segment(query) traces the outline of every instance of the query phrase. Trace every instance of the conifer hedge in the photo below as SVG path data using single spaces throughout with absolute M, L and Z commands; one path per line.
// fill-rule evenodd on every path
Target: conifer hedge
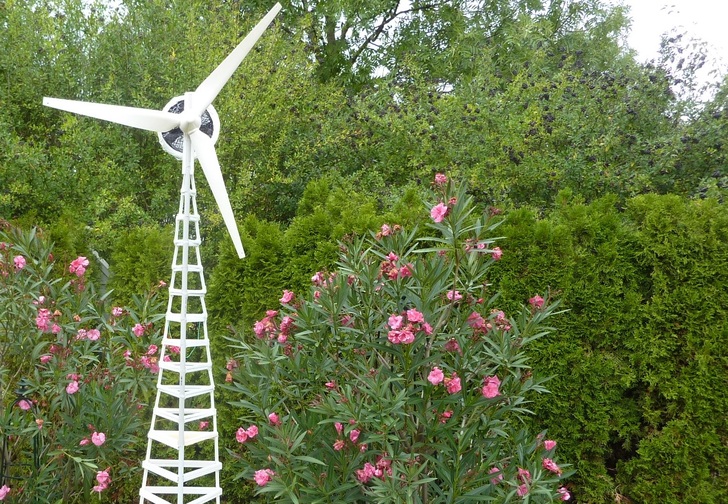
M 553 394 L 535 398 L 536 422 L 548 427 L 570 459 L 578 461 L 572 491 L 578 502 L 625 502 L 698 503 L 728 502 L 728 421 L 728 349 L 728 208 L 711 200 L 690 201 L 676 196 L 643 195 L 627 201 L 626 208 L 616 208 L 616 199 L 607 196 L 587 206 L 570 200 L 564 193 L 555 212 L 540 220 L 533 211 L 522 209 L 509 213 L 502 228 L 504 257 L 492 280 L 514 306 L 536 292 L 550 291 L 570 311 L 558 320 L 559 334 L 540 341 L 534 351 L 534 368 L 554 377 L 547 385 Z

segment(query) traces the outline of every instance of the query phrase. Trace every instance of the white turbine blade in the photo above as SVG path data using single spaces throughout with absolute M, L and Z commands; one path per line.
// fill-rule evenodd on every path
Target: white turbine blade
M 179 115 L 163 111 L 87 102 L 45 97 L 42 102 L 46 106 L 78 114 L 137 128 L 157 132 L 164 132 L 178 127 L 180 119 Z
M 235 219 L 222 175 L 219 163 L 212 140 L 206 135 L 198 129 L 189 134 L 193 148 L 216 201 L 239 257 L 242 259 L 245 255 Z
M 225 59 L 198 87 L 195 92 L 197 96 L 197 105 L 200 109 L 194 109 L 195 115 L 202 115 L 207 107 L 211 104 L 229 79 L 266 29 L 281 9 L 280 3 L 277 3 L 232 52 Z

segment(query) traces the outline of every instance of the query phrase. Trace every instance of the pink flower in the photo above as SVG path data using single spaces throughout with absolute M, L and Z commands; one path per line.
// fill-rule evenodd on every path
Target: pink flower
M 491 254 L 492 258 L 496 261 L 500 260 L 502 256 L 502 250 L 498 247 L 494 247 L 491 252 Z
M 96 446 L 100 446 L 104 444 L 106 440 L 106 437 L 104 433 L 94 432 L 91 437 L 91 439 L 92 443 Z
M 281 421 L 278 415 L 274 412 L 273 412 L 268 415 L 269 423 L 274 426 L 280 426 L 282 422 Z
M 146 353 L 148 355 L 155 355 L 158 350 L 158 349 L 157 345 L 151 344 L 150 344 Z
M 51 314 L 49 310 L 44 308 L 38 310 L 38 314 L 35 320 L 37 328 L 46 333 L 49 329 L 49 325 L 51 318 Z
M 79 446 L 85 446 L 91 443 L 91 440 L 88 438 L 84 438 L 79 442 Z
M 207 429 L 209 425 L 209 421 L 200 421 L 199 424 L 199 430 L 205 430 Z
M 414 267 L 412 263 L 408 263 L 408 264 L 403 265 L 399 270 L 398 274 L 400 278 L 407 278 L 412 276 L 412 271 Z
M 54 334 L 59 334 L 62 330 L 62 329 L 58 324 L 54 323 L 52 326 L 51 331 Z
M 447 292 L 446 297 L 449 301 L 458 301 L 462 299 L 462 296 L 460 292 L 456 290 L 451 290 Z
M 449 394 L 454 394 L 460 392 L 462 388 L 461 385 L 461 381 L 457 374 L 453 373 L 451 377 L 444 379 L 445 386 Z
M 107 486 L 111 483 L 111 479 L 109 474 L 108 472 L 109 468 L 105 469 L 107 470 L 99 471 L 97 474 L 96 478 L 99 484 Z
M 560 493 L 560 498 L 562 501 L 566 501 L 570 500 L 571 496 L 567 488 L 563 487 L 562 487 L 558 489 L 559 495 Z
M 341 434 L 343 430 L 343 424 L 339 422 L 335 422 L 334 425 L 336 430 L 338 434 Z
M 116 317 L 120 317 L 123 313 L 123 308 L 117 306 L 112 308 L 112 316 Z
M 27 400 L 26 399 L 22 399 L 17 403 L 21 410 L 26 411 L 30 410 L 32 408 L 32 404 Z
M 434 183 L 437 185 L 443 185 L 447 183 L 447 176 L 441 173 L 437 173 L 434 179 Z
M 246 434 L 247 434 L 249 439 L 252 439 L 258 435 L 259 431 L 257 427 L 258 426 L 252 425 L 246 430 Z
M 529 299 L 529 302 L 534 308 L 539 309 L 543 307 L 544 303 L 544 299 L 540 296 L 539 295 L 535 295 L 535 296 Z
M 361 431 L 357 429 L 350 430 L 349 437 L 352 443 L 356 443 L 359 437 Z
M 248 435 L 246 431 L 243 427 L 241 427 L 237 430 L 236 434 L 236 438 L 237 442 L 241 443 L 245 443 L 248 439 Z
M 489 376 L 484 378 L 484 384 L 482 388 L 482 394 L 485 398 L 490 399 L 494 398 L 500 395 L 499 388 L 501 382 L 497 376 Z
M 422 323 L 424 322 L 424 318 L 423 314 L 415 309 L 409 309 L 406 313 L 408 322 L 415 323 Z
M 440 423 L 445 424 L 449 418 L 451 418 L 453 414 L 453 410 L 445 410 L 440 416 L 440 420 L 439 418 Z
M 531 481 L 531 475 L 529 471 L 525 469 L 519 467 L 518 470 L 518 477 L 522 482 L 527 483 Z
M 93 487 L 93 491 L 99 492 L 99 493 L 107 489 L 111 481 L 111 479 L 108 473 L 108 469 L 106 470 L 98 472 L 96 478 L 98 483 L 99 484 Z
M 43 364 L 45 364 L 52 360 L 53 356 L 47 354 L 40 357 L 40 362 Z
M 517 489 L 517 494 L 519 497 L 523 497 L 527 495 L 528 493 L 528 488 L 526 484 L 521 484 Z
M 370 463 L 368 462 L 364 464 L 363 468 L 355 471 L 357 479 L 362 483 L 366 483 L 370 480 L 375 476 L 376 468 Z
M 388 236 L 390 235 L 392 231 L 390 226 L 386 223 L 382 225 L 381 228 L 380 232 L 382 236 Z
M 22 270 L 26 265 L 26 259 L 22 256 L 15 256 L 13 260 L 16 271 Z
M 323 272 L 319 271 L 320 272 L 316 272 L 312 277 L 311 280 L 314 285 L 321 285 L 325 282 L 325 278 Z
M 390 328 L 394 331 L 398 330 L 402 327 L 402 323 L 404 319 L 401 315 L 391 314 L 387 323 L 388 323 Z
M 504 477 L 502 472 L 501 472 L 499 468 L 495 467 L 493 467 L 489 470 L 489 474 L 493 474 L 498 473 L 497 476 L 494 477 L 490 480 L 493 485 L 497 485 L 500 481 L 502 481 Z
M 4 486 L 0 487 L 0 501 L 5 499 L 9 494 L 11 490 L 7 485 L 2 485 Z
M 342 439 L 338 439 L 333 445 L 334 450 L 339 451 L 343 449 L 345 445 L 345 441 Z
M 89 340 L 94 341 L 98 340 L 100 337 L 100 331 L 97 329 L 90 329 L 92 330 L 88 330 L 86 335 Z
M 329 390 L 337 388 L 336 387 L 336 385 L 335 381 L 329 381 L 324 384 L 326 388 L 331 389 Z
M 89 264 L 87 257 L 79 256 L 78 258 L 72 261 L 69 267 L 69 272 L 74 273 L 79 277 L 83 276 Z
M 145 329 L 143 325 L 139 323 L 136 323 L 132 329 L 133 334 L 137 337 L 141 337 L 144 333 Z
M 542 462 L 543 467 L 551 472 L 558 474 L 561 474 L 562 472 L 561 468 L 551 459 L 549 458 L 544 458 Z
M 69 383 L 66 388 L 66 392 L 70 395 L 74 394 L 75 393 L 79 390 L 79 386 L 78 381 L 73 380 Z
M 557 444 L 557 442 L 552 440 L 545 440 L 544 443 L 544 448 L 548 451 L 549 451 L 555 448 Z
M 256 483 L 260 486 L 264 486 L 270 482 L 272 478 L 275 474 L 272 470 L 268 469 L 263 469 L 255 471 L 254 475 L 254 479 Z
M 292 301 L 294 297 L 294 293 L 293 292 L 288 290 L 284 290 L 282 296 L 279 301 L 283 304 L 288 304 Z
M 460 353 L 461 351 L 459 344 L 455 338 L 451 338 L 445 343 L 444 348 L 446 351 L 451 352 L 456 352 Z
M 444 374 L 442 370 L 438 367 L 434 367 L 429 374 L 427 379 L 431 384 L 436 386 L 444 380 Z
M 36 418 L 35 422 L 36 422 L 38 429 L 42 429 L 42 428 L 44 424 L 44 420 L 39 418 Z
M 441 202 L 432 208 L 430 213 L 431 217 L 435 223 L 441 223 L 444 219 L 447 214 L 449 209 L 444 203 Z

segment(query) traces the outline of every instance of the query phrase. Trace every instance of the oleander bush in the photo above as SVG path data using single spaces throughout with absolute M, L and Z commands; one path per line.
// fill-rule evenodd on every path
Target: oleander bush
M 22 231 L 5 223 L 0 232 L 0 422 L 0 439 L 2 443 L 2 496 L 7 502 L 58 503 L 89 502 L 94 492 L 115 500 L 129 500 L 124 487 L 140 479 L 139 461 L 142 457 L 148 410 L 144 406 L 154 394 L 156 357 L 164 302 L 158 285 L 143 296 L 135 296 L 128 308 L 112 304 L 108 295 L 100 294 L 88 278 L 93 265 L 86 257 L 80 256 L 60 268 L 55 263 L 50 242 L 38 230 Z
M 531 294 L 529 303 L 507 314 L 501 310 L 497 290 L 487 285 L 487 274 L 502 252 L 493 245 L 497 220 L 478 211 L 463 189 L 457 191 L 439 174 L 431 200 L 430 238 L 418 238 L 418 232 L 387 224 L 369 238 L 352 238 L 341 243 L 338 266 L 332 271 L 314 273 L 307 293 L 284 290 L 279 302 L 251 327 L 230 341 L 239 354 L 228 365 L 230 379 L 226 389 L 238 396 L 233 402 L 240 422 L 235 437 L 238 445 L 229 450 L 228 462 L 238 469 L 237 478 L 255 482 L 260 495 L 276 502 L 456 502 L 528 500 L 541 503 L 568 498 L 565 467 L 556 462 L 556 441 L 528 431 L 524 425 L 533 396 L 545 391 L 543 376 L 532 373 L 526 349 L 552 331 L 545 323 L 557 310 L 558 303 L 547 304 L 541 296 Z

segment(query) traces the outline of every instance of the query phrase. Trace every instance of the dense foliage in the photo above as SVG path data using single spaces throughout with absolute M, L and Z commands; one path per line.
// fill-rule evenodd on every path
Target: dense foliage
M 336 271 L 315 273 L 309 291 L 301 295 L 285 289 L 278 304 L 253 326 L 254 338 L 244 337 L 233 341 L 237 351 L 231 386 L 242 425 L 235 436 L 242 446 L 230 451 L 231 463 L 242 469 L 237 476 L 255 480 L 261 491 L 282 502 L 438 502 L 509 501 L 517 496 L 541 503 L 568 497 L 568 489 L 559 486 L 563 470 L 554 460 L 556 442 L 527 432 L 522 425 L 532 394 L 544 391 L 541 378 L 534 377 L 524 350 L 534 341 L 550 333 L 545 322 L 554 311 L 540 296 L 531 296 L 531 305 L 508 315 L 499 309 L 498 295 L 484 282 L 490 267 L 501 255 L 492 238 L 497 219 L 478 213 L 464 190 L 456 191 L 440 177 L 430 232 L 436 236 L 417 240 L 417 233 L 385 224 L 373 239 L 353 239 L 343 244 Z
M 90 261 L 83 255 L 64 265 L 61 274 L 55 271 L 51 244 L 35 231 L 25 232 L 6 226 L 0 233 L 0 394 L 2 401 L 0 428 L 3 486 L 9 488 L 9 501 L 42 503 L 87 502 L 92 491 L 103 492 L 114 482 L 110 492 L 119 498 L 126 486 L 136 491 L 138 474 L 138 444 L 146 441 L 142 435 L 148 414 L 145 404 L 153 397 L 155 377 L 151 370 L 159 339 L 159 320 L 163 309 L 157 289 L 152 289 L 146 297 L 135 296 L 130 308 L 112 305 L 108 296 L 99 293 L 87 278 Z
M 552 378 L 549 395 L 534 396 L 533 432 L 546 428 L 559 442 L 559 454 L 575 465 L 569 486 L 578 502 L 721 502 L 727 500 L 724 419 L 728 406 L 721 384 L 726 382 L 726 214 L 722 203 L 728 193 L 725 136 L 728 125 L 728 86 L 723 82 L 704 104 L 694 76 L 706 59 L 700 48 L 676 34 L 665 38 L 660 59 L 641 65 L 621 44 L 629 14 L 600 0 L 551 1 L 541 0 L 418 1 L 398 11 L 399 1 L 285 0 L 283 11 L 214 103 L 223 121 L 217 150 L 249 258 L 237 261 L 206 183 L 198 184 L 213 347 L 221 369 L 233 352 L 222 336 L 245 332 L 277 302 L 283 288 L 305 292 L 314 271 L 337 269 L 338 241 L 364 235 L 388 221 L 424 233 L 421 189 L 438 170 L 468 183 L 474 203 L 503 209 L 503 260 L 487 274 L 502 294 L 498 307 L 511 314 L 535 292 L 549 292 L 569 310 L 556 321 L 559 337 L 533 341 L 529 355 L 535 368 Z M 43 95 L 161 109 L 171 97 L 195 88 L 270 6 L 268 2 L 30 0 L 0 2 L 0 217 L 27 231 L 4 235 L 1 308 L 3 432 L 16 437 L 10 459 L 24 464 L 34 449 L 45 456 L 44 474 L 75 474 L 58 487 L 37 486 L 37 492 L 66 492 L 61 498 L 82 500 L 94 482 L 91 464 L 132 468 L 123 432 L 133 436 L 141 418 L 126 407 L 128 387 L 148 371 L 122 368 L 117 354 L 128 341 L 128 329 L 157 313 L 139 294 L 167 275 L 172 233 L 170 226 L 179 192 L 179 163 L 162 152 L 154 135 L 44 108 Z M 39 365 L 40 352 L 55 337 L 35 325 L 40 295 L 59 304 L 61 335 L 69 335 L 63 364 L 79 369 L 61 372 L 55 359 Z M 51 442 L 92 435 L 84 424 L 65 426 L 55 421 L 65 415 L 91 416 L 98 433 L 121 422 L 119 438 L 108 437 L 102 451 L 92 444 L 49 455 Z M 69 372 L 89 377 L 89 401 L 66 397 L 61 383 Z M 252 488 L 234 481 L 235 470 L 225 465 L 223 486 L 231 498 L 250 499 Z M 220 406 L 220 427 L 231 450 L 239 411 Z M 129 417 L 99 418 L 96 402 L 124 404 Z M 67 266 L 85 255 L 91 262 L 81 290 Z M 113 495 L 127 496 L 121 473 L 111 473 Z M 69 336 L 95 327 L 100 339 L 75 341 Z M 220 390 L 218 404 L 236 400 L 231 390 Z M 18 408 L 20 393 L 30 398 L 32 409 Z M 107 368 L 122 378 L 97 381 Z M 38 226 L 45 230 L 40 240 L 28 231 Z M 119 318 L 109 310 L 127 304 Z M 25 257 L 23 269 L 12 261 Z

